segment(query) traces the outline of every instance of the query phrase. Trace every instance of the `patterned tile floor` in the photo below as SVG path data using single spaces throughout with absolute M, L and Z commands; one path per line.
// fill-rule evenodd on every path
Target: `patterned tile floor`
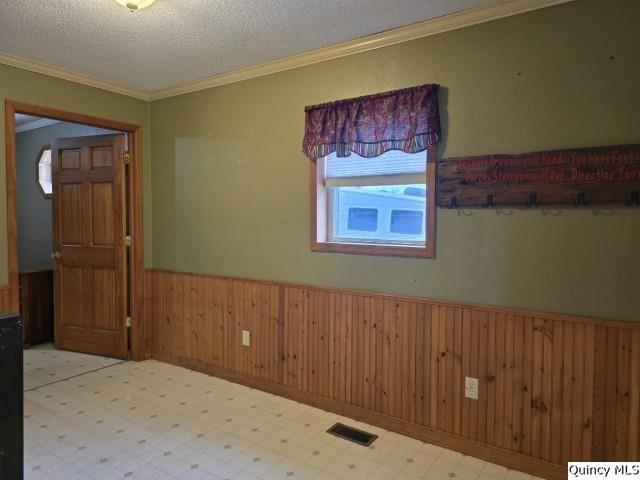
M 43 344 L 24 350 L 24 389 L 26 390 L 52 383 L 60 380 L 69 378 L 121 362 L 120 360 L 105 357 L 55 350 L 52 344 Z
M 105 479 L 221 479 L 244 480 L 300 479 L 447 480 L 530 480 L 534 477 L 358 422 L 302 404 L 178 367 L 154 361 L 120 363 L 25 392 L 25 478 L 54 480 Z M 325 433 L 328 427 L 339 421 L 374 433 L 380 436 L 369 448 L 353 444 Z M 32 364 L 26 367 L 26 376 L 31 374 Z M 85 359 L 78 355 L 78 368 Z M 48 350 L 51 357 L 59 352 Z

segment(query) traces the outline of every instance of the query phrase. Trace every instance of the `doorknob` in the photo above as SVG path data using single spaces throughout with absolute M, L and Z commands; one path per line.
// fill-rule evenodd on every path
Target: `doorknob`
M 50 255 L 52 259 L 59 259 L 61 256 L 60 252 L 59 252 L 55 251 L 57 252 L 52 252 Z

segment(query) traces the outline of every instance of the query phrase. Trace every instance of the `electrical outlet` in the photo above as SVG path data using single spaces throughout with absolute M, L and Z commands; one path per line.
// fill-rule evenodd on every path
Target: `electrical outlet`
M 242 345 L 245 346 L 250 346 L 250 331 L 246 330 L 242 330 Z
M 465 377 L 465 396 L 466 398 L 478 400 L 479 388 L 479 379 L 470 377 Z

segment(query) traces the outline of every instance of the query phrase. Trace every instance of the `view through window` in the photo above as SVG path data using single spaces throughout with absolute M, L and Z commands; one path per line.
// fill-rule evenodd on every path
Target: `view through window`
M 324 183 L 328 192 L 327 217 L 330 221 L 328 240 L 332 242 L 347 243 L 363 243 L 397 245 L 424 245 L 426 237 L 426 209 L 427 205 L 426 162 L 426 153 L 409 154 L 399 151 L 390 151 L 375 158 L 364 158 L 352 153 L 349 157 L 337 157 L 334 153 L 325 158 Z
M 426 201 L 426 183 L 419 184 L 391 185 L 376 185 L 337 187 L 330 187 L 332 228 L 331 241 L 349 241 L 400 244 L 424 244 L 426 230 L 425 219 Z

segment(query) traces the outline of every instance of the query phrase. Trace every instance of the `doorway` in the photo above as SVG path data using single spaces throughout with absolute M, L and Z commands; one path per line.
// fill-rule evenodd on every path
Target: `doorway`
M 30 308 L 23 300 L 29 289 L 46 289 L 40 298 L 47 298 L 46 288 L 54 303 L 55 345 L 61 349 L 113 357 L 140 360 L 148 357 L 142 311 L 143 287 L 142 241 L 141 132 L 138 126 L 8 101 L 5 105 L 7 147 L 7 183 L 9 302 L 2 308 L 15 312 Z M 31 164 L 35 183 L 43 199 L 48 199 L 50 223 L 33 218 L 44 213 L 29 209 L 19 188 L 28 180 L 19 177 L 24 169 L 23 141 L 25 120 L 42 124 L 38 152 Z M 47 325 L 34 327 L 25 314 L 26 334 L 47 341 Z M 37 248 L 30 242 L 27 231 L 35 225 L 50 233 L 37 235 Z M 46 164 L 54 174 L 47 177 Z M 45 251 L 49 245 L 48 260 Z

